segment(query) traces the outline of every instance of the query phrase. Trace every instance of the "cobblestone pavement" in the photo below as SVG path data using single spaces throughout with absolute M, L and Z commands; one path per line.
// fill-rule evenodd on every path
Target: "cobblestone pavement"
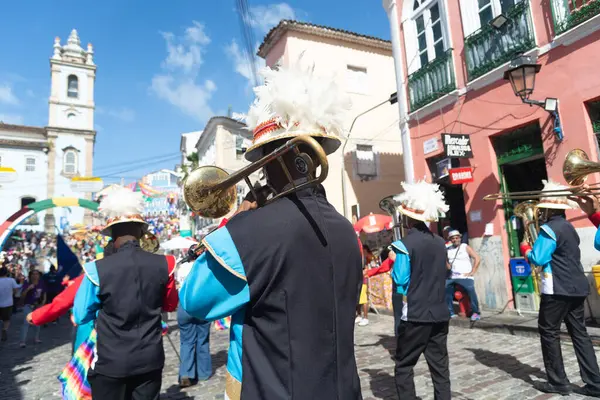
M 453 398 L 462 400 L 509 399 L 584 399 L 576 395 L 565 397 L 546 395 L 535 390 L 531 383 L 545 379 L 538 339 L 522 337 L 451 327 L 449 345 Z M 44 343 L 36 345 L 30 344 L 24 349 L 18 348 L 18 336 L 22 314 L 17 314 L 13 319 L 9 341 L 0 344 L 0 399 L 21 400 L 60 399 L 59 384 L 56 377 L 70 357 L 70 326 L 66 319 L 57 325 L 52 325 L 42 329 L 41 337 Z M 393 364 L 391 353 L 395 347 L 392 331 L 392 318 L 387 316 L 372 316 L 370 325 L 356 330 L 356 354 L 364 399 L 396 399 L 393 377 Z M 212 331 L 211 349 L 215 374 L 210 380 L 183 390 L 177 387 L 178 360 L 173 348 L 167 339 L 165 345 L 167 361 L 163 377 L 163 399 L 223 399 L 224 379 L 228 333 Z M 433 390 L 426 364 L 422 359 L 415 369 L 415 381 L 418 394 L 424 399 L 433 399 Z M 577 364 L 571 345 L 565 345 L 563 349 L 567 373 L 573 383 L 581 385 Z M 171 329 L 169 337 L 178 349 L 179 335 L 176 327 Z

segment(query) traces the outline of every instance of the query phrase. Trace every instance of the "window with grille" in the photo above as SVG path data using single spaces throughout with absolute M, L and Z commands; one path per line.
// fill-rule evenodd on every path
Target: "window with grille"
M 68 83 L 67 96 L 71 98 L 77 98 L 78 96 L 78 79 L 76 75 L 69 75 L 68 78 Z
M 25 170 L 27 172 L 33 172 L 35 171 L 36 163 L 36 159 L 32 157 L 26 157 L 26 161 Z
M 359 144 L 356 149 L 356 174 L 362 179 L 368 179 L 373 178 L 377 176 L 377 172 L 376 157 L 373 150 L 373 146 L 369 145 Z

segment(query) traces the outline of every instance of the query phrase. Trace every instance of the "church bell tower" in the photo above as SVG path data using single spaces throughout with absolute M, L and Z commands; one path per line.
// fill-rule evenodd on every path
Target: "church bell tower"
M 87 50 L 83 50 L 77 31 L 73 28 L 65 45 L 61 45 L 60 37 L 55 38 L 52 56 L 50 60 L 51 74 L 51 87 L 49 101 L 49 117 L 47 131 L 49 145 L 48 162 L 48 198 L 67 197 L 90 198 L 90 193 L 73 192 L 70 179 L 81 176 L 93 176 L 93 159 L 95 139 L 94 120 L 94 89 L 96 73 L 96 66 L 93 59 L 94 54 L 92 44 L 87 44 Z M 87 223 L 91 221 L 89 212 L 85 213 L 82 209 L 64 210 L 56 209 L 56 212 L 47 212 L 45 224 L 48 230 L 61 225 L 54 214 L 60 214 L 63 220 L 67 218 L 70 225 L 77 223 Z

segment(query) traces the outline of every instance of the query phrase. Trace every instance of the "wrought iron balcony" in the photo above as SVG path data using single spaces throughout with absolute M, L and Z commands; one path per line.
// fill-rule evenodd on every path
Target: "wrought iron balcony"
M 565 32 L 584 22 L 597 15 L 600 15 L 600 0 L 551 0 L 552 11 L 553 15 L 555 32 L 555 36 Z
M 452 59 L 452 49 L 449 49 L 441 56 L 423 66 L 408 77 L 408 87 L 410 102 L 410 111 L 415 111 L 457 88 L 456 87 L 454 69 Z
M 509 61 L 518 54 L 532 49 L 535 45 L 528 1 L 523 0 L 507 11 L 508 20 L 500 29 L 496 29 L 489 25 L 485 25 L 481 29 L 465 38 L 465 49 L 468 77 L 469 81 L 473 80 Z

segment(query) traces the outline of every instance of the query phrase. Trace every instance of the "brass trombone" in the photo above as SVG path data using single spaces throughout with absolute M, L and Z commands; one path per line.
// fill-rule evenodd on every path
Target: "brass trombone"
M 140 247 L 144 250 L 153 253 L 157 252 L 160 246 L 159 240 L 156 235 L 153 234 L 149 232 L 145 232 L 140 241 Z
M 264 206 L 279 198 L 290 194 L 306 187 L 317 185 L 324 181 L 328 173 L 328 163 L 325 151 L 314 138 L 307 135 L 302 135 L 291 139 L 262 158 L 239 170 L 229 175 L 224 169 L 214 166 L 202 166 L 192 171 L 185 180 L 183 184 L 183 196 L 184 200 L 191 210 L 206 218 L 220 218 L 229 213 L 235 205 L 237 200 L 237 193 L 236 186 L 242 179 L 246 182 L 256 199 L 260 199 L 249 178 L 251 174 L 259 170 L 275 160 L 279 162 L 292 187 L 279 193 L 273 193 L 273 196 L 259 206 Z M 294 183 L 291 174 L 281 157 L 292 150 L 296 155 L 295 164 L 297 171 L 306 176 L 308 181 L 298 184 Z M 310 147 L 316 156 L 316 162 L 306 153 L 300 151 L 298 147 L 302 145 Z M 316 176 L 316 169 L 320 165 L 320 174 Z
M 506 201 L 513 200 L 526 200 L 539 199 L 543 197 L 557 197 L 587 195 L 600 195 L 600 188 L 589 189 L 586 193 L 580 193 L 588 175 L 596 172 L 600 172 L 600 163 L 591 161 L 586 153 L 580 149 L 574 149 L 568 153 L 563 164 L 563 176 L 567 183 L 573 187 L 567 189 L 563 189 L 544 191 L 538 190 L 507 193 L 498 193 L 486 195 L 483 200 L 491 201 L 502 200 Z M 592 184 L 589 186 L 595 186 L 599 184 Z

